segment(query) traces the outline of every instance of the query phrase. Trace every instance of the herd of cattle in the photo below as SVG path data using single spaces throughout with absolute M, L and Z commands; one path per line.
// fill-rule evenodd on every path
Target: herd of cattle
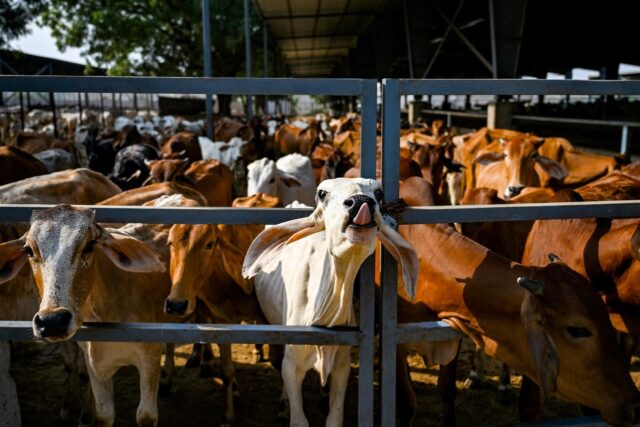
M 380 242 L 398 262 L 400 272 L 398 322 L 443 320 L 469 337 L 482 352 L 504 363 L 503 387 L 509 386 L 508 366 L 523 375 L 519 412 L 523 421 L 536 420 L 546 397 L 552 394 L 599 412 L 610 425 L 629 426 L 637 422 L 640 394 L 629 373 L 631 356 L 637 351 L 640 324 L 640 220 L 587 219 L 451 225 L 401 225 L 395 232 L 391 212 L 403 207 L 445 204 L 497 204 L 640 199 L 640 164 L 577 150 L 564 138 L 540 138 L 532 134 L 485 128 L 462 136 L 436 122 L 402 129 L 400 142 L 400 201 L 384 206 L 382 189 L 378 181 L 359 178 L 360 120 L 356 115 L 331 119 L 322 116 L 287 119 L 280 117 L 253 118 L 246 123 L 226 118 L 216 120 L 215 142 L 203 136 L 202 125 L 171 117 L 135 118 L 120 117 L 103 127 L 94 123 L 71 127 L 65 140 L 43 132 L 19 132 L 0 146 L 0 204 L 54 204 L 59 206 L 34 212 L 29 223 L 0 223 L 0 320 L 32 320 L 34 337 L 59 344 L 69 378 L 61 413 L 64 418 L 82 407 L 83 421 L 112 426 L 115 416 L 112 375 L 122 366 L 133 365 L 139 371 L 140 399 L 136 417 L 138 425 L 156 425 L 158 389 L 172 386 L 173 345 L 146 343 L 67 342 L 85 322 L 174 322 L 199 318 L 199 322 L 337 326 L 358 323 L 352 304 L 354 283 L 359 267 Z M 206 225 L 98 224 L 93 211 L 69 205 L 100 205 L 278 207 L 316 207 L 310 216 L 269 227 L 254 225 Z M 283 374 L 283 397 L 291 425 L 307 425 L 302 402 L 302 379 L 313 368 L 330 387 L 328 426 L 341 425 L 351 362 L 349 348 L 342 346 L 270 346 L 269 360 Z M 461 343 L 457 340 L 403 345 L 398 350 L 398 415 L 403 425 L 409 425 L 418 403 L 409 376 L 406 353 L 417 350 L 427 365 L 440 364 L 438 382 L 446 425 L 455 425 L 456 366 Z M 9 345 L 0 343 L 0 412 L 7 425 L 19 425 L 20 415 L 15 385 L 9 374 Z M 226 398 L 225 422 L 232 425 L 237 419 L 233 399 L 239 392 L 229 345 L 219 345 Z M 166 376 L 161 376 L 161 356 L 164 351 Z M 193 346 L 200 358 L 208 347 Z M 472 376 L 480 376 L 480 357 Z M 378 172 L 381 144 L 378 140 Z

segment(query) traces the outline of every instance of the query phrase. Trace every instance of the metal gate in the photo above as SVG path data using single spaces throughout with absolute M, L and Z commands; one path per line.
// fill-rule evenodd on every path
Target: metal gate
M 73 339 L 77 341 L 131 341 L 191 343 L 196 342 L 302 344 L 341 344 L 359 346 L 358 425 L 364 426 L 374 425 L 374 384 L 373 369 L 374 347 L 374 262 L 371 256 L 362 266 L 360 293 L 360 325 L 356 328 L 332 328 L 263 325 L 149 324 L 85 324 Z M 362 137 L 361 164 L 363 177 L 376 177 L 376 130 L 377 84 L 375 80 L 334 79 L 187 78 L 0 76 L 0 91 L 113 93 L 282 95 L 301 94 L 360 96 L 362 104 Z M 640 82 L 629 81 L 463 80 L 403 80 L 387 79 L 382 81 L 383 103 L 383 138 L 382 179 L 387 203 L 398 198 L 399 160 L 400 96 L 411 94 L 438 95 L 514 95 L 558 94 L 629 95 L 640 94 Z M 624 201 L 494 206 L 480 206 L 408 208 L 401 216 L 400 223 L 408 224 L 450 222 L 469 222 L 600 217 L 605 218 L 640 217 L 640 201 Z M 454 339 L 463 336 L 442 322 L 431 322 L 397 325 L 397 268 L 393 259 L 384 249 L 382 254 L 381 313 L 381 426 L 395 426 L 395 372 L 397 343 Z M 133 222 L 159 224 L 272 224 L 308 215 L 311 211 L 306 209 L 206 208 L 167 208 L 128 206 L 93 206 L 98 222 L 117 223 Z M 31 322 L 3 320 L 0 324 L 0 340 L 32 340 Z M 0 222 L 29 221 L 33 209 L 47 208 L 49 205 L 1 205 Z

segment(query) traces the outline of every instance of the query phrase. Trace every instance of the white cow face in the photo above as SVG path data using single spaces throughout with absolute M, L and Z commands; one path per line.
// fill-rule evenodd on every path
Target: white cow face
M 33 332 L 35 337 L 52 341 L 59 341 L 71 338 L 82 324 L 81 310 L 93 288 L 96 279 L 95 258 L 97 248 L 119 268 L 135 272 L 159 272 L 165 269 L 156 253 L 137 240 L 122 236 L 114 236 L 94 221 L 95 214 L 92 210 L 75 208 L 70 206 L 62 205 L 53 208 L 33 213 L 29 230 L 21 239 L 0 244 L 0 283 L 7 281 L 16 275 L 28 259 L 31 265 L 41 301 L 38 311 L 33 319 Z
M 278 186 L 282 185 L 288 187 L 301 185 L 300 181 L 292 175 L 277 169 L 276 164 L 273 160 L 267 158 L 263 158 L 250 163 L 247 167 L 248 171 L 247 178 L 247 195 L 250 196 L 258 193 L 262 193 L 277 196 L 278 194 Z
M 358 260 L 356 267 L 368 256 L 374 252 L 377 237 L 401 265 L 405 286 L 409 295 L 414 295 L 418 269 L 417 255 L 411 246 L 394 230 L 384 220 L 380 210 L 383 197 L 381 185 L 374 180 L 359 178 L 339 178 L 324 181 L 317 187 L 317 207 L 310 216 L 266 228 L 253 242 L 245 258 L 242 274 L 247 278 L 252 277 L 278 257 L 280 251 L 285 245 L 317 232 L 325 231 L 328 249 L 337 262 Z

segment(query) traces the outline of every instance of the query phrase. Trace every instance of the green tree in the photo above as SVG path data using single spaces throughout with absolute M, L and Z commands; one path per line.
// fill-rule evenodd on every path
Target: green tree
M 43 8 L 43 0 L 26 0 L 22 1 L 8 0 L 0 0 L 0 47 L 6 47 L 10 41 L 28 33 L 27 26 Z

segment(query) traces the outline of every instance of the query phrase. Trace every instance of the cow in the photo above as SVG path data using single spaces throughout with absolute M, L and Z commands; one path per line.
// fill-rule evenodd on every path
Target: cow
M 84 321 L 121 322 L 160 322 L 168 320 L 162 311 L 162 304 L 169 291 L 169 279 L 160 253 L 166 252 L 168 226 L 131 224 L 117 230 L 104 228 L 95 221 L 95 213 L 89 209 L 61 205 L 33 213 L 28 232 L 20 238 L 0 245 L 2 282 L 13 278 L 25 263 L 29 260 L 41 300 L 38 311 L 33 318 L 33 332 L 36 339 L 51 342 L 63 342 L 74 336 Z M 134 365 L 140 374 L 140 401 L 136 415 L 138 426 L 153 426 L 157 424 L 157 393 L 159 385 L 162 344 L 152 343 L 126 343 L 82 342 L 80 346 L 84 353 L 94 398 L 97 423 L 104 425 L 113 425 L 115 414 L 112 377 L 121 366 Z M 155 205 L 190 205 L 172 197 Z
M 74 145 L 65 141 L 60 140 L 50 135 L 30 132 L 19 132 L 14 139 L 10 140 L 7 145 L 13 146 L 21 149 L 31 154 L 35 154 L 48 149 L 55 148 L 60 148 L 76 156 Z
M 536 404 L 541 405 L 543 396 L 554 395 L 599 410 L 607 422 L 616 425 L 632 425 L 634 421 L 634 405 L 640 401 L 640 395 L 631 380 L 622 354 L 615 344 L 615 334 L 602 301 L 586 279 L 555 257 L 543 267 L 526 267 L 502 257 L 457 233 L 451 226 L 443 224 L 427 225 L 400 225 L 399 234 L 416 248 L 419 258 L 419 275 L 414 304 L 402 291 L 398 303 L 398 319 L 399 323 L 442 320 L 471 338 L 479 349 L 525 374 L 523 394 L 532 389 L 532 381 L 541 386 L 540 394 L 535 395 Z M 445 425 L 455 424 L 455 369 L 459 343 L 449 342 L 424 342 L 400 347 L 398 355 L 398 411 L 408 423 L 416 403 L 408 374 L 405 353 L 409 348 L 416 348 L 428 364 L 439 363 L 441 367 L 438 388 L 445 402 Z M 431 205 L 433 201 L 433 188 L 421 178 L 409 178 L 400 186 L 400 195 L 409 206 Z M 521 408 L 521 420 L 531 420 L 537 416 L 539 407 Z
M 0 146 L 0 185 L 6 184 L 28 178 L 48 173 L 46 166 L 35 157 L 27 152 L 12 146 Z
M 111 180 L 123 190 L 127 190 L 140 187 L 146 181 L 149 176 L 149 169 L 146 162 L 159 159 L 160 155 L 159 151 L 154 147 L 146 144 L 136 144 L 124 148 L 116 153 L 115 162 L 112 172 L 108 176 Z
M 19 181 L 9 186 L 0 187 L 0 197 L 3 203 L 18 203 L 23 204 L 52 203 L 51 196 L 53 194 L 63 203 L 93 204 L 107 196 L 117 194 L 120 190 L 102 176 L 94 173 L 85 174 L 81 172 L 76 174 L 62 173 L 46 175 L 33 179 Z M 23 269 L 16 277 L 0 286 L 0 320 L 31 320 L 38 309 L 38 297 L 33 276 L 27 269 Z M 55 351 L 62 357 L 66 370 L 64 403 L 60 411 L 61 419 L 70 420 L 73 413 L 78 409 L 89 413 L 88 403 L 83 400 L 82 395 L 79 369 L 84 365 L 75 344 L 65 344 Z M 0 223 L 0 243 L 17 239 L 27 231 L 23 223 Z M 14 425 L 6 409 L 18 408 L 17 397 L 12 399 L 8 396 L 2 396 L 3 408 L 1 412 L 7 425 Z M 1 390 L 10 390 L 13 381 L 6 371 L 0 374 L 0 383 L 4 384 Z M 0 344 L 0 365 L 9 365 L 5 345 Z M 19 421 L 14 422 L 19 426 Z
M 348 130 L 341 133 L 336 134 L 332 142 L 334 146 L 342 152 L 345 156 L 354 158 L 359 160 L 361 149 L 361 135 L 359 131 Z
M 185 186 L 172 182 L 164 182 L 160 183 L 152 184 L 146 186 L 122 192 L 106 199 L 98 203 L 100 205 L 136 205 L 138 206 L 163 196 L 167 196 L 175 194 L 180 194 L 187 198 L 194 200 L 201 206 L 205 206 L 207 202 L 203 195 L 197 191 Z
M 201 193 L 207 200 L 206 206 L 230 206 L 232 201 L 232 194 L 233 176 L 230 170 L 223 164 L 215 160 L 204 160 L 193 162 L 189 167 L 187 158 L 180 160 L 160 160 L 147 162 L 150 171 L 150 175 L 145 184 L 171 181 L 176 182 L 181 185 L 189 187 Z
M 497 151 L 492 150 L 479 153 L 473 162 L 477 165 L 483 166 L 476 172 L 476 187 L 482 187 L 493 188 L 507 199 L 517 196 L 526 187 L 541 187 L 541 179 L 538 168 L 545 172 L 552 180 L 547 186 L 559 185 L 568 174 L 565 167 L 556 161 L 539 154 L 538 149 L 543 143 L 543 139 L 532 141 L 528 138 L 514 138 L 507 140 L 500 140 L 501 150 Z
M 319 123 L 313 120 L 305 129 L 301 129 L 293 125 L 287 124 L 283 124 L 276 132 L 274 137 L 275 141 L 276 157 L 285 156 L 294 153 L 300 153 L 307 156 L 311 154 L 316 146 L 327 138 Z
M 316 146 L 310 156 L 314 174 L 317 184 L 324 180 L 342 177 L 353 165 L 350 157 L 345 156 L 331 144 L 322 142 Z
M 36 153 L 34 156 L 46 166 L 49 173 L 80 167 L 74 155 L 60 148 L 53 148 Z
M 258 225 L 175 225 L 170 229 L 169 240 L 171 255 L 170 263 L 171 291 L 165 302 L 164 309 L 167 314 L 182 317 L 192 315 L 196 309 L 196 298 L 203 303 L 206 316 L 215 323 L 239 323 L 243 321 L 253 323 L 267 323 L 253 291 L 252 281 L 242 278 L 242 264 L 246 251 L 253 240 L 265 226 Z M 235 421 L 234 396 L 239 393 L 235 371 L 231 358 L 231 344 L 219 344 L 226 397 L 225 423 L 232 425 Z M 260 194 L 252 196 L 254 206 L 259 205 L 261 198 Z
M 202 153 L 197 135 L 190 132 L 179 132 L 168 138 L 164 143 L 161 148 L 162 157 L 168 159 L 174 159 L 187 158 L 191 163 L 203 159 Z
M 384 220 L 380 210 L 383 197 L 381 185 L 373 180 L 359 178 L 353 179 L 340 178 L 321 182 L 318 187 L 316 208 L 310 216 L 265 228 L 252 243 L 245 258 L 242 271 L 244 279 L 253 279 L 257 297 L 269 323 L 286 325 L 325 326 L 354 325 L 355 319 L 352 305 L 353 285 L 356 274 L 363 261 L 374 252 L 377 236 L 400 263 L 408 293 L 412 294 L 417 272 L 417 259 L 414 251 Z M 282 376 L 290 406 L 290 425 L 308 425 L 302 406 L 301 385 L 307 371 L 314 368 L 319 374 L 323 386 L 331 375 L 330 405 L 326 425 L 331 426 L 342 425 L 344 400 L 350 368 L 350 351 L 348 346 L 302 346 L 286 345 L 282 365 Z
M 248 142 L 238 137 L 231 138 L 230 142 L 217 141 L 219 142 L 213 142 L 207 138 L 203 137 L 198 137 L 204 160 L 217 160 L 224 164 L 232 170 L 234 170 L 240 158 L 246 157 L 246 152 L 245 148 Z
M 276 163 L 272 160 L 265 158 L 250 163 L 247 168 L 248 172 L 248 196 L 261 192 L 279 197 L 285 205 L 297 200 L 308 205 L 313 205 L 316 186 L 310 159 L 296 153 L 280 158 Z

